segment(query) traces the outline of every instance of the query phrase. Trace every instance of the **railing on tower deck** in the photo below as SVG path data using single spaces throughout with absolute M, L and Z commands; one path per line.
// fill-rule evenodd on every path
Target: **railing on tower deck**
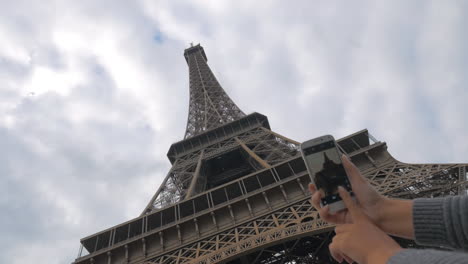
M 268 118 L 261 114 L 255 112 L 240 119 L 206 131 L 202 134 L 196 135 L 187 139 L 182 140 L 171 145 L 167 155 L 172 164 L 173 164 L 176 159 L 181 156 L 186 155 L 191 152 L 202 149 L 207 146 L 224 140 L 233 136 L 250 130 L 254 127 L 263 127 L 270 129 Z
M 306 170 L 302 160 L 299 156 L 269 169 L 265 169 L 246 176 L 234 181 L 212 189 L 204 193 L 162 209 L 134 219 L 127 222 L 82 239 L 81 242 L 86 250 L 91 253 L 107 248 L 122 241 L 130 239 L 156 229 L 162 229 L 174 223 L 193 216 L 207 211 L 232 200 L 281 181 L 282 179 L 294 176 Z

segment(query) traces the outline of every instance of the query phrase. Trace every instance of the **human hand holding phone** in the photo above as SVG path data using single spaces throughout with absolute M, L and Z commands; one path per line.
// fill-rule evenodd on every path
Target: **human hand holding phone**
M 344 155 L 342 154 L 341 159 L 351 184 L 354 193 L 360 206 L 373 222 L 379 222 L 379 211 L 387 198 L 379 194 L 362 175 L 357 167 Z M 337 224 L 351 223 L 351 218 L 348 210 L 341 210 L 331 215 L 327 206 L 323 207 L 320 206 L 320 201 L 323 195 L 320 191 L 317 191 L 315 184 L 310 184 L 309 188 L 312 194 L 312 203 L 319 212 L 321 216 L 325 221 Z
M 387 233 L 397 236 L 411 239 L 414 238 L 414 232 L 412 212 L 413 201 L 409 200 L 390 199 L 378 193 L 370 184 L 366 178 L 362 175 L 360 171 L 344 154 L 341 159 L 352 187 L 353 192 L 357 200 L 357 204 L 373 223 Z M 333 224 L 344 224 L 352 222 L 351 214 L 347 209 L 339 211 L 333 214 L 329 212 L 329 207 L 320 207 L 320 201 L 323 195 L 320 191 L 317 190 L 315 184 L 310 184 L 309 189 L 312 194 L 312 204 L 319 213 L 322 219 Z

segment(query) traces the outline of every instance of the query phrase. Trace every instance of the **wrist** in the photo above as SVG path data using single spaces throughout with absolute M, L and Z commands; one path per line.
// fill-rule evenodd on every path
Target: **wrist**
M 409 200 L 386 198 L 385 196 L 381 202 L 379 206 L 378 214 L 378 218 L 375 224 L 383 231 L 388 234 L 396 236 L 410 239 L 414 238 L 413 223 L 413 217 L 412 213 L 413 201 Z
M 377 208 L 376 213 L 377 211 L 375 222 L 374 222 L 376 226 L 377 226 L 382 230 L 387 233 L 388 225 L 388 223 L 391 223 L 392 213 L 391 214 L 392 209 L 395 205 L 395 200 L 387 197 L 382 197 L 380 201 L 377 204 Z

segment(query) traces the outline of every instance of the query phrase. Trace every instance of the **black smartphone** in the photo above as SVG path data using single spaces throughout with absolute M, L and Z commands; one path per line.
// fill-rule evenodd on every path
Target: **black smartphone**
M 324 196 L 321 201 L 321 207 L 328 205 L 331 213 L 347 208 L 338 193 L 338 186 L 342 186 L 353 195 L 349 180 L 341 160 L 341 154 L 334 139 L 330 134 L 301 143 L 301 152 L 307 169 L 313 183 L 314 182 L 318 190 L 323 190 Z

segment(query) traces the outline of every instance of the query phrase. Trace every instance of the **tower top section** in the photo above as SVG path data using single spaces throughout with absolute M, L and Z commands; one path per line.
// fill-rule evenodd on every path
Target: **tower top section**
M 206 63 L 207 62 L 207 58 L 203 48 L 200 44 L 193 46 L 193 44 L 190 45 L 192 46 L 184 50 L 184 56 L 187 62 L 188 63 L 189 63 L 188 58 L 190 55 L 195 53 L 199 52 L 204 59 Z
M 187 62 L 189 69 L 189 79 L 190 95 L 189 110 L 186 130 L 184 139 L 186 139 L 202 133 L 208 130 L 213 129 L 222 125 L 239 119 L 246 116 L 231 99 L 221 86 L 212 72 L 207 63 L 207 57 L 202 46 L 198 44 L 187 48 L 184 52 L 184 56 Z

